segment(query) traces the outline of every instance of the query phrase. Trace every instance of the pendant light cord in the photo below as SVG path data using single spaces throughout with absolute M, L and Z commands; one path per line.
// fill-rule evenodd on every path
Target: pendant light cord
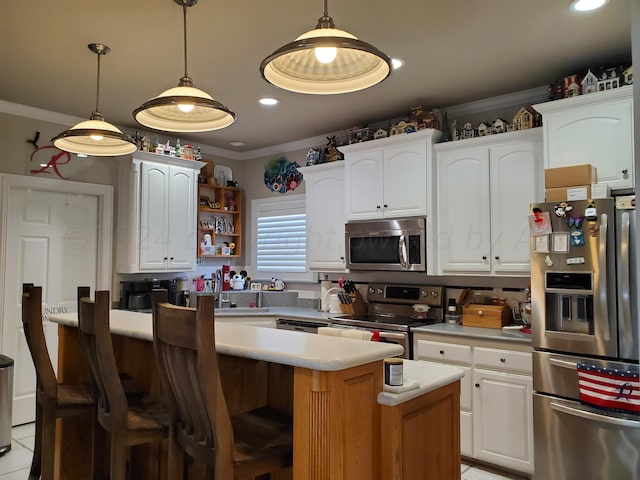
M 101 54 L 97 52 L 97 78 L 96 85 L 97 83 L 96 92 L 96 101 L 95 112 L 98 113 L 99 111 L 98 106 L 99 108 L 99 103 L 100 81 L 100 60 Z
M 183 21 L 184 43 L 184 77 L 188 78 L 187 63 L 187 6 L 184 0 L 182 4 L 183 10 Z
M 324 0 L 324 17 L 328 17 L 328 0 Z

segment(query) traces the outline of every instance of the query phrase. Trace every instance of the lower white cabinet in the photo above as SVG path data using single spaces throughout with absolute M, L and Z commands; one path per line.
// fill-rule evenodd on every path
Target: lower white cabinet
M 416 360 L 427 360 L 455 365 L 466 371 L 461 381 L 460 420 L 461 455 L 529 474 L 533 474 L 532 366 L 531 347 L 525 344 L 419 332 L 414 332 L 414 355 Z
M 345 233 L 344 200 L 345 196 L 344 179 L 344 162 L 338 161 L 298 169 L 303 173 L 305 184 L 307 239 L 307 249 L 306 254 L 307 266 L 310 270 L 321 271 L 345 271 Z

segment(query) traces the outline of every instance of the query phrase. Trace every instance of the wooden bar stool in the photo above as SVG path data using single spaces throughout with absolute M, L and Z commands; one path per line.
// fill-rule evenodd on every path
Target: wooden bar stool
M 42 320 L 42 287 L 37 287 L 32 284 L 24 284 L 22 298 L 22 321 L 27 344 L 34 363 L 37 380 L 35 436 L 34 452 L 28 480 L 52 480 L 54 476 L 55 443 L 57 418 L 90 413 L 95 413 L 93 390 L 92 385 L 73 385 L 58 382 L 51 361 L 46 343 Z M 103 465 L 96 456 L 92 454 L 92 478 L 98 479 Z M 94 421 L 93 430 L 94 445 L 98 427 Z
M 84 352 L 98 390 L 98 422 L 110 435 L 110 480 L 125 480 L 127 476 L 127 453 L 128 447 L 166 439 L 168 430 L 168 414 L 164 404 L 144 395 L 140 395 L 127 397 L 120 379 L 114 354 L 109 322 L 110 296 L 108 291 L 95 291 L 95 302 L 88 298 L 89 292 L 87 287 L 80 287 L 78 291 L 79 297 L 79 331 Z
M 270 407 L 264 407 L 230 418 L 221 384 L 215 347 L 214 316 L 214 295 L 198 296 L 197 309 L 176 306 L 167 304 L 167 290 L 154 290 L 153 295 L 153 325 L 154 349 L 163 389 L 171 416 L 169 442 L 169 468 L 168 477 L 172 480 L 180 480 L 184 478 L 187 456 L 206 466 L 206 480 L 220 479 L 225 480 L 252 478 L 269 479 L 269 474 L 292 465 L 292 422 L 290 416 Z

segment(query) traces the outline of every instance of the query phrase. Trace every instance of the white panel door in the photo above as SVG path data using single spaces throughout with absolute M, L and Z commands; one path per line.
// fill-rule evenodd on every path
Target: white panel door
M 474 373 L 473 420 L 473 443 L 474 457 L 482 460 L 529 473 L 533 472 L 533 429 L 532 406 L 532 378 L 528 376 L 493 372 L 476 369 Z
M 345 192 L 346 216 L 348 220 L 360 220 L 378 218 L 383 218 L 383 150 L 377 150 L 369 152 L 358 152 L 345 155 Z
M 515 142 L 490 148 L 491 221 L 491 249 L 493 272 L 530 272 L 530 239 L 528 217 L 531 203 L 542 201 L 544 194 L 542 177 L 543 167 L 543 145 L 541 139 L 536 141 Z
M 411 216 L 426 216 L 427 196 L 427 144 L 424 140 L 393 147 L 389 147 L 384 150 L 384 196 L 383 211 L 385 217 L 392 218 Z
M 438 255 L 440 267 L 443 273 L 460 271 L 475 272 L 491 272 L 490 249 L 491 245 L 489 170 L 489 153 L 487 148 L 471 148 L 439 152 L 437 160 L 438 212 Z
M 307 265 L 310 270 L 331 271 L 345 271 L 345 241 L 344 196 L 345 191 L 343 174 L 344 162 L 334 162 L 316 168 L 315 172 L 304 171 L 304 178 L 306 186 L 307 244 Z
M 167 249 L 169 257 L 168 268 L 189 270 L 194 268 L 196 256 L 196 209 L 197 201 L 195 193 L 194 169 L 171 166 L 169 174 L 168 209 L 168 245 Z
M 169 176 L 169 166 L 157 163 L 147 162 L 142 162 L 141 177 L 140 241 L 140 270 L 146 270 L 161 271 L 167 269 L 168 261 L 167 243 L 168 233 L 168 206 Z
M 33 283 L 43 287 L 43 318 L 49 352 L 55 367 L 57 360 L 57 325 L 46 321 L 49 314 L 76 312 L 77 286 L 87 285 L 93 288 L 109 288 L 108 280 L 111 269 L 111 238 L 112 206 L 111 187 L 92 186 L 108 190 L 108 226 L 102 225 L 100 219 L 104 213 L 101 194 L 91 194 L 87 184 L 80 184 L 85 193 L 70 193 L 37 188 L 41 181 L 35 181 L 36 187 L 4 185 L 3 208 L 5 221 L 2 235 L 4 272 L 2 338 L 2 352 L 15 360 L 13 418 L 13 425 L 34 421 L 36 372 L 24 336 L 21 319 L 21 296 L 23 283 Z M 48 181 L 56 187 L 72 192 L 77 184 L 73 182 Z M 105 259 L 105 244 L 108 244 L 108 253 Z M 105 283 L 104 268 L 107 272 Z

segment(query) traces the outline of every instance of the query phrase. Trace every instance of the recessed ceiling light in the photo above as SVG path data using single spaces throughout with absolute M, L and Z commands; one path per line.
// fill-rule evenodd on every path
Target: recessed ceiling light
M 279 100 L 275 98 L 269 97 L 259 98 L 259 103 L 266 106 L 273 106 L 278 104 Z
M 235 147 L 239 147 L 246 146 L 246 143 L 241 141 L 233 141 L 229 142 L 230 145 Z
M 395 70 L 402 67 L 405 63 L 404 60 L 397 58 L 392 58 L 391 60 L 393 69 Z
M 578 12 L 582 12 L 594 10 L 603 6 L 609 0 L 573 0 L 571 4 L 571 9 Z

